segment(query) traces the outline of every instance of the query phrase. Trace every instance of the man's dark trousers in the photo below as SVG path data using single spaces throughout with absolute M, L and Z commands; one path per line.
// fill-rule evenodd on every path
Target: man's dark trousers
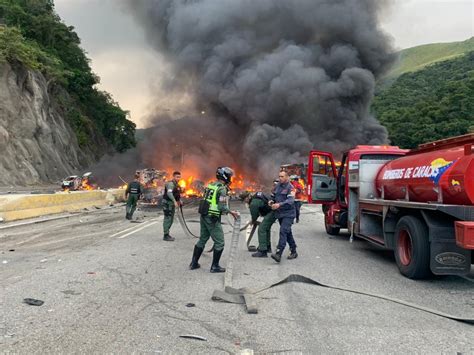
M 277 248 L 281 254 L 285 248 L 287 243 L 289 244 L 290 250 L 292 252 L 296 251 L 296 244 L 292 232 L 291 228 L 293 223 L 294 217 L 283 217 L 278 219 L 280 226 L 279 242 Z

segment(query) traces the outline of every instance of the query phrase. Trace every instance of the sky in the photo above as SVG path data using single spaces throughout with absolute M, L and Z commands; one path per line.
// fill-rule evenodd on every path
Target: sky
M 171 113 L 180 111 L 179 102 L 169 102 L 160 88 L 159 79 L 167 71 L 165 61 L 146 42 L 144 32 L 125 11 L 120 0 L 55 0 L 56 11 L 66 24 L 74 26 L 90 59 L 93 70 L 101 79 L 101 88 L 109 92 L 123 109 L 129 110 L 133 120 L 140 129 L 147 126 L 146 115 L 155 105 L 168 106 Z M 393 4 L 381 17 L 381 27 L 393 37 L 394 46 L 398 49 L 407 48 L 427 43 L 461 41 L 474 36 L 474 0 L 393 0 Z

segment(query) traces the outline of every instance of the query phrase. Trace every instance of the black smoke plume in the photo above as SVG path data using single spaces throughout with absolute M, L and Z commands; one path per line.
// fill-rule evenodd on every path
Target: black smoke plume
M 152 114 L 152 122 L 158 125 L 151 135 L 153 139 L 143 142 L 139 150 L 147 152 L 141 159 L 158 165 L 167 165 L 182 143 L 187 148 L 186 163 L 197 165 L 203 172 L 214 170 L 218 164 L 230 165 L 235 164 L 246 171 L 256 171 L 263 179 L 275 176 L 278 164 L 305 161 L 308 151 L 313 148 L 326 149 L 338 153 L 356 144 L 379 144 L 387 142 L 387 132 L 369 112 L 376 79 L 390 67 L 394 59 L 390 38 L 379 28 L 378 18 L 388 2 L 381 0 L 123 0 L 143 28 L 151 44 L 169 63 L 172 69 L 168 78 L 159 78 L 170 95 L 186 92 L 193 98 L 197 114 L 183 120 L 178 117 L 171 124 L 162 124 L 160 113 Z

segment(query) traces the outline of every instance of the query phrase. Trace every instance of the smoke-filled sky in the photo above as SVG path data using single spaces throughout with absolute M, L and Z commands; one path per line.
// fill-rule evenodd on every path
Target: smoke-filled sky
M 93 69 L 100 75 L 103 88 L 111 93 L 123 107 L 131 111 L 132 118 L 141 128 L 147 125 L 146 115 L 150 106 L 161 105 L 177 115 L 187 98 L 168 100 L 160 94 L 160 89 L 156 82 L 149 80 L 150 76 L 155 77 L 167 71 L 157 53 L 150 48 L 144 37 L 143 30 L 135 24 L 130 15 L 123 11 L 121 0 L 55 0 L 56 10 L 67 24 L 75 26 L 84 46 L 92 60 Z M 393 37 L 395 48 L 405 48 L 427 43 L 457 41 L 464 40 L 474 35 L 474 6 L 472 0 L 394 0 L 392 7 L 382 14 L 381 27 Z
M 390 68 L 396 60 L 394 40 L 382 26 L 382 20 L 389 18 L 395 9 L 391 0 L 258 0 L 117 0 L 113 2 L 123 21 L 114 21 L 114 16 L 110 16 L 111 2 L 96 3 L 89 0 L 88 8 L 89 20 L 103 20 L 99 31 L 89 28 L 93 35 L 110 44 L 116 59 L 104 65 L 107 69 L 127 73 L 131 80 L 116 82 L 146 108 L 147 125 L 154 127 L 136 149 L 122 156 L 104 160 L 102 167 L 109 173 L 133 168 L 128 161 L 149 167 L 172 168 L 184 160 L 187 168 L 202 177 L 210 177 L 216 166 L 229 165 L 267 181 L 273 177 L 279 163 L 304 162 L 310 148 L 323 149 L 338 153 L 357 144 L 387 144 L 387 132 L 369 112 L 376 80 Z M 150 84 L 147 106 L 145 95 L 135 86 L 138 82 Z

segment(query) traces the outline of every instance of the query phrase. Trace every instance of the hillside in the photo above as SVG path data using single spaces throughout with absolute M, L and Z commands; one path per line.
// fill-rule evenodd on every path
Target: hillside
M 0 84 L 2 91 L 0 106 L 0 135 L 8 149 L 0 160 L 1 183 L 26 184 L 51 181 L 72 173 L 80 173 L 83 168 L 98 160 L 107 152 L 123 152 L 135 145 L 135 124 L 128 119 L 128 112 L 121 109 L 109 94 L 96 88 L 100 79 L 91 69 L 88 59 L 80 45 L 80 40 L 73 28 L 64 24 L 54 10 L 53 0 L 0 0 Z
M 409 72 L 414 72 L 432 64 L 442 61 L 452 59 L 471 51 L 474 51 L 474 37 L 461 42 L 441 43 L 437 43 L 417 46 L 400 51 L 399 61 L 386 76 L 386 79 L 392 79 L 396 78 L 402 74 Z
M 391 86 L 381 91 L 376 95 L 372 107 L 373 112 L 383 125 L 388 129 L 391 142 L 404 148 L 413 148 L 424 142 L 467 133 L 474 129 L 474 50 L 464 55 L 448 60 L 433 64 L 415 72 L 402 74 Z

